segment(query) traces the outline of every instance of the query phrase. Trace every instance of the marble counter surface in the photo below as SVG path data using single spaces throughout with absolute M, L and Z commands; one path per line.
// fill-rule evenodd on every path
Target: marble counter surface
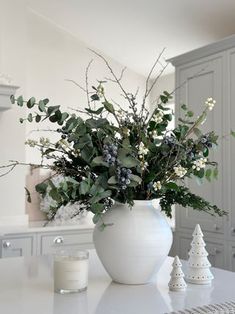
M 213 268 L 212 271 L 215 277 L 212 286 L 206 286 L 188 285 L 187 292 L 169 292 L 168 287 L 169 275 L 171 268 L 172 258 L 168 258 L 151 284 L 145 285 L 130 286 L 113 283 L 105 271 L 97 257 L 95 251 L 91 249 L 90 254 L 90 261 L 89 284 L 87 291 L 79 294 L 65 295 L 61 295 L 53 293 L 53 280 L 52 257 L 47 257 L 13 258 L 0 260 L 0 313 L 9 314 L 102 314 L 161 314 L 183 309 L 209 304 L 235 300 L 235 291 L 234 287 L 235 277 L 235 273 Z M 186 263 L 182 263 L 184 268 Z

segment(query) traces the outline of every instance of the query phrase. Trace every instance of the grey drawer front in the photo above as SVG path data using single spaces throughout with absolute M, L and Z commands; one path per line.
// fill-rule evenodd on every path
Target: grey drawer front
M 40 255 L 53 254 L 58 250 L 62 250 L 68 248 L 91 248 L 93 243 L 92 238 L 92 232 L 67 233 L 61 232 L 63 233 L 45 234 L 40 236 L 40 251 L 37 253 Z
M 29 256 L 33 255 L 34 251 L 33 250 L 34 240 L 33 236 L 26 236 L 24 237 L 19 237 L 15 238 L 9 237 L 4 237 L 2 240 L 1 250 L 2 252 L 1 256 L 4 258 L 9 257 Z

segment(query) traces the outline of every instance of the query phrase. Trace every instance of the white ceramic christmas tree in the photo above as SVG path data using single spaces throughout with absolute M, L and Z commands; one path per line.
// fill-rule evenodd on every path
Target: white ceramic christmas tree
M 212 272 L 211 274 L 210 267 L 211 265 L 207 257 L 208 253 L 205 248 L 206 245 L 203 239 L 203 234 L 199 224 L 197 224 L 193 233 L 193 239 L 191 243 L 191 249 L 189 253 L 188 267 L 188 271 L 186 275 L 186 281 L 190 283 L 199 284 L 203 285 L 206 284 L 210 284 L 213 277 Z
M 168 285 L 170 290 L 173 291 L 183 291 L 185 290 L 187 285 L 186 284 L 184 280 L 184 274 L 181 268 L 182 265 L 177 255 L 175 258 L 172 265 L 173 268 L 171 274 L 171 278 Z

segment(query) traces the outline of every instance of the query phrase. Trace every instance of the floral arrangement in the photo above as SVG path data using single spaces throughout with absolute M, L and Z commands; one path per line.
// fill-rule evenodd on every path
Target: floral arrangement
M 16 103 L 20 106 L 26 106 L 30 112 L 26 119 L 20 119 L 20 123 L 35 121 L 39 123 L 47 118 L 52 124 L 57 125 L 58 140 L 54 142 L 42 137 L 39 141 L 29 139 L 26 144 L 40 149 L 42 160 L 41 164 L 32 166 L 52 169 L 52 176 L 62 175 L 63 179 L 58 185 L 54 184 L 51 177 L 36 186 L 36 190 L 43 197 L 49 194 L 53 201 L 48 212 L 48 218 L 53 219 L 59 207 L 78 202 L 89 211 L 93 212 L 95 224 L 101 217 L 103 213 L 110 209 L 114 201 L 128 204 L 132 206 L 135 200 L 143 200 L 160 199 L 161 210 L 171 217 L 171 209 L 173 204 L 178 204 L 198 210 L 222 216 L 225 212 L 201 197 L 192 193 L 185 184 L 186 178 L 203 180 L 204 176 L 208 181 L 218 176 L 217 163 L 209 159 L 210 150 L 217 146 L 217 137 L 213 131 L 203 134 L 200 130 L 200 126 L 206 119 L 208 112 L 213 109 L 216 101 L 209 97 L 205 102 L 205 108 L 199 117 L 194 118 L 194 114 L 185 104 L 181 105 L 183 114 L 175 128 L 169 131 L 168 125 L 172 118 L 172 111 L 167 105 L 173 94 L 164 91 L 157 101 L 152 114 L 147 108 L 146 101 L 157 79 L 150 84 L 151 71 L 146 83 L 146 89 L 142 103 L 138 106 L 136 95 L 125 91 L 121 83 L 121 77 L 118 78 L 106 60 L 100 54 L 113 76 L 113 80 L 120 88 L 128 105 L 121 106 L 107 99 L 105 91 L 105 81 L 100 81 L 90 90 L 86 83 L 87 105 L 84 111 L 87 115 L 86 120 L 81 117 L 80 111 L 71 113 L 63 112 L 59 106 L 51 106 L 48 99 L 36 101 L 34 97 L 25 102 L 22 96 L 17 98 L 11 97 L 12 104 Z M 9 165 L 11 171 L 19 162 L 14 162 Z

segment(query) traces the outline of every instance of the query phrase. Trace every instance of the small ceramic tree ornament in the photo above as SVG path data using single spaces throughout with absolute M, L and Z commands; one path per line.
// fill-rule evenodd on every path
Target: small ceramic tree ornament
M 210 284 L 213 277 L 212 272 L 211 274 L 210 267 L 211 265 L 207 257 L 208 253 L 205 248 L 206 245 L 203 239 L 203 234 L 199 224 L 197 224 L 193 233 L 193 239 L 191 243 L 191 249 L 189 253 L 188 267 L 188 271 L 185 278 L 187 282 L 195 284 L 199 284 L 203 285 L 206 284 Z
M 173 268 L 171 274 L 171 278 L 168 285 L 170 290 L 173 291 L 183 291 L 185 290 L 187 285 L 186 284 L 184 280 L 184 274 L 182 270 L 181 269 L 182 265 L 180 261 L 178 256 L 175 256 L 174 262 L 173 262 L 172 266 Z

